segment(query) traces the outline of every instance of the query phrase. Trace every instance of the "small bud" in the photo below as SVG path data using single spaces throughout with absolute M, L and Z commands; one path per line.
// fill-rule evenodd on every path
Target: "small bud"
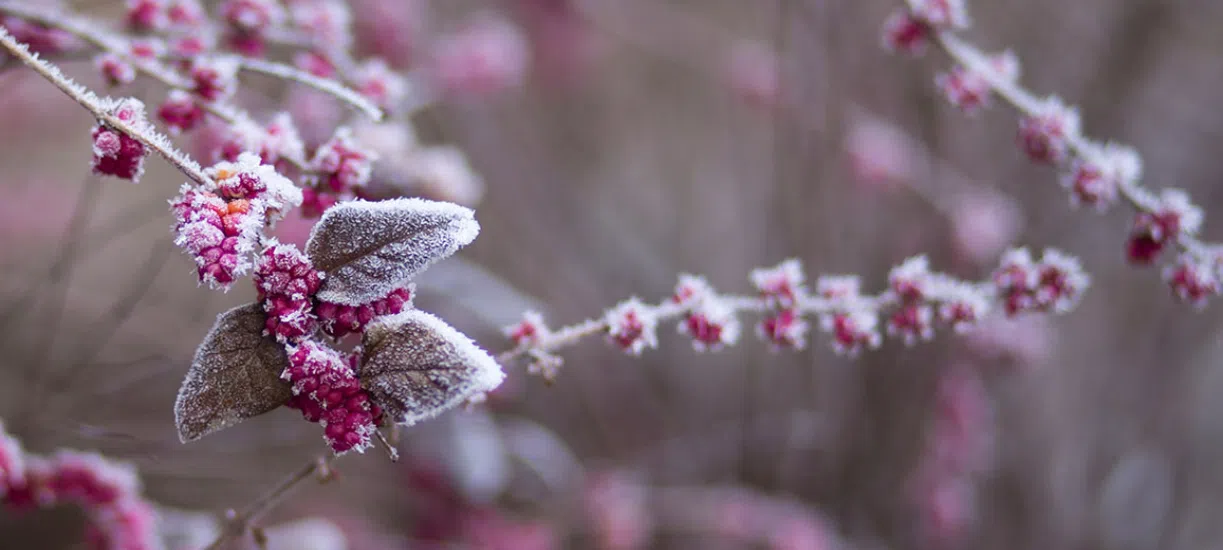
M 936 76 L 935 82 L 937 86 L 951 104 L 968 114 L 973 114 L 988 105 L 993 88 L 990 78 L 1013 82 L 1019 76 L 1019 62 L 1012 52 L 1007 51 L 990 58 L 989 63 L 993 75 L 984 75 L 961 66 L 954 67 L 951 71 Z
M 1219 295 L 1223 287 L 1223 283 L 1220 282 L 1217 261 L 1204 261 L 1190 254 L 1182 254 L 1176 263 L 1165 268 L 1163 275 L 1165 280 L 1176 297 L 1200 309 L 1205 306 L 1209 298 Z
M 158 109 L 158 116 L 172 134 L 176 135 L 194 129 L 203 121 L 205 113 L 202 107 L 197 104 L 191 94 L 175 88 L 168 93 L 166 101 L 161 104 Z
M 844 311 L 840 311 L 821 316 L 821 328 L 833 336 L 833 348 L 837 353 L 851 357 L 857 356 L 862 350 L 879 348 L 883 340 L 878 330 L 878 315 L 873 310 L 863 307 L 856 307 Z
M 777 351 L 783 349 L 800 350 L 806 348 L 806 337 L 809 327 L 808 323 L 793 309 L 784 309 L 774 314 L 765 317 L 757 324 L 756 331 L 758 336 L 769 343 L 772 350 Z
M 1020 122 L 1018 140 L 1025 153 L 1035 162 L 1047 164 L 1055 164 L 1063 162 L 1067 158 L 1071 140 L 1079 139 L 1080 125 L 1080 117 L 1077 109 L 1067 106 L 1057 97 L 1051 96 L 1042 101 L 1036 112 L 1023 118 Z
M 111 86 L 117 86 L 131 83 L 136 78 L 136 71 L 133 66 L 117 54 L 110 52 L 106 52 L 95 57 L 94 62 L 96 68 L 102 75 L 107 84 Z
M 1137 264 L 1151 264 L 1169 242 L 1174 242 L 1181 234 L 1192 235 L 1198 232 L 1203 222 L 1202 210 L 1191 202 L 1187 193 L 1179 189 L 1166 189 L 1157 197 L 1150 197 L 1142 201 L 1142 211 L 1137 214 L 1131 232 L 1127 250 L 1130 261 Z
M 1073 206 L 1087 205 L 1102 211 L 1117 201 L 1120 189 L 1135 184 L 1141 175 L 1142 166 L 1141 157 L 1131 148 L 1115 144 L 1107 144 L 1092 161 L 1077 157 L 1068 173 L 1063 176 L 1061 185 L 1071 191 L 1071 202 Z
M 762 297 L 770 307 L 791 308 L 795 306 L 804 291 L 803 287 L 805 279 L 801 264 L 797 259 L 791 258 L 771 268 L 757 268 L 752 270 L 749 276 L 753 285 Z
M 646 348 L 657 348 L 656 328 L 657 320 L 654 312 L 637 298 L 632 298 L 619 304 L 605 313 L 604 319 L 607 325 L 607 330 L 609 341 L 629 354 L 638 355 Z
M 517 323 L 504 328 L 503 332 L 511 341 L 515 347 L 530 347 L 537 346 L 543 338 L 547 337 L 550 333 L 541 314 L 535 311 L 528 311 L 523 314 L 523 319 Z
M 215 102 L 223 101 L 231 97 L 237 89 L 237 78 L 238 64 L 236 60 L 230 57 L 214 57 L 210 58 L 197 58 L 193 60 L 188 74 L 194 85 L 192 91 L 206 101 Z

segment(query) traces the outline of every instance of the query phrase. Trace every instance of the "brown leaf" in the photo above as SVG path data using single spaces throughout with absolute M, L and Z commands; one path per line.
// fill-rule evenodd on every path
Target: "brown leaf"
M 401 287 L 431 264 L 450 255 L 473 240 L 480 229 L 471 210 L 455 204 L 411 198 L 372 202 L 359 200 L 340 203 L 329 209 L 315 226 L 306 247 L 306 252 L 316 268 L 326 272 L 326 277 L 318 298 L 326 301 L 350 305 L 360 305 L 374 301 Z
M 252 303 L 232 309 L 219 315 L 215 324 L 197 350 L 191 367 L 180 389 L 175 406 L 175 417 L 181 441 L 188 442 L 233 425 L 241 421 L 270 411 L 286 403 L 292 395 L 290 384 L 279 377 L 287 364 L 287 357 L 282 346 L 272 338 L 263 336 L 265 314 L 260 304 Z
M 382 317 L 369 326 L 364 336 L 362 364 L 358 373 L 362 386 L 390 419 L 397 423 L 413 424 L 436 415 L 477 395 L 495 389 L 505 377 L 500 365 L 466 336 L 433 315 L 414 309 L 391 316 Z

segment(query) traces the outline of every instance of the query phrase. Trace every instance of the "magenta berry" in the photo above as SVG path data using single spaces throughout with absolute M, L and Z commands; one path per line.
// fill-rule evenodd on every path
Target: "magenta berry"
M 136 70 L 130 63 L 117 54 L 108 52 L 98 55 L 94 61 L 95 66 L 102 75 L 103 79 L 111 86 L 117 86 L 131 83 L 136 78 Z
M 652 348 L 657 347 L 656 325 L 657 321 L 655 314 L 648 306 L 636 298 L 632 298 L 619 304 L 606 312 L 604 318 L 607 328 L 608 339 L 613 344 L 629 354 L 638 355 L 647 347 Z
M 1136 264 L 1151 264 L 1169 242 L 1173 242 L 1183 234 L 1192 235 L 1198 233 L 1203 221 L 1203 215 L 1199 207 L 1193 204 L 1186 193 L 1178 189 L 1166 189 L 1160 196 L 1146 199 L 1143 211 L 1137 213 L 1131 232 L 1127 250 L 1130 261 Z
M 503 332 L 515 347 L 532 346 L 538 345 L 550 332 L 544 321 L 542 314 L 535 311 L 528 311 L 523 314 L 522 320 L 517 323 L 504 328 Z
M 195 128 L 203 121 L 205 114 L 204 110 L 189 93 L 176 89 L 169 92 L 166 100 L 158 108 L 158 118 L 165 124 L 172 134 L 176 134 L 189 131 Z
M 139 140 L 121 131 L 100 123 L 92 130 L 93 148 L 92 168 L 94 173 L 126 179 L 136 182 L 143 172 L 145 155 L 149 152 L 145 145 Z M 130 126 L 146 132 L 148 128 L 143 105 L 139 100 L 127 98 L 118 101 L 109 106 L 108 111 L 116 118 Z
M 214 57 L 212 58 L 199 58 L 193 59 L 189 70 L 189 76 L 193 84 L 192 90 L 197 96 L 206 101 L 213 102 L 224 101 L 233 95 L 237 86 L 237 75 L 238 65 L 234 59 L 227 57 Z
M 312 168 L 321 174 L 320 187 L 334 194 L 340 194 L 351 191 L 357 187 L 364 186 L 369 180 L 374 162 L 378 156 L 372 151 L 361 148 L 348 128 L 340 128 L 333 137 L 316 150 L 310 164 Z
M 799 298 L 804 291 L 803 286 L 805 278 L 801 265 L 797 259 L 788 259 L 774 267 L 754 269 L 750 274 L 752 284 L 771 307 L 790 308 L 797 304 Z
M 806 347 L 806 336 L 809 329 L 809 324 L 792 309 L 784 309 L 776 313 L 764 317 L 757 326 L 757 332 L 760 337 L 769 343 L 773 350 L 789 349 L 798 350 Z
M 166 15 L 166 6 L 164 0 L 128 0 L 126 17 L 127 23 L 133 30 L 148 31 L 156 31 L 164 29 L 168 23 Z
M 1217 258 L 1204 260 L 1197 258 L 1190 254 L 1182 254 L 1174 264 L 1164 269 L 1164 279 L 1176 297 L 1198 308 L 1204 307 L 1209 298 L 1216 296 L 1223 290 L 1223 284 L 1219 277 L 1219 267 Z
M 1067 157 L 1071 141 L 1079 138 L 1080 120 L 1077 110 L 1064 104 L 1056 97 L 1048 97 L 1040 104 L 1037 112 L 1023 118 L 1020 122 L 1018 137 L 1019 145 L 1032 161 L 1047 164 L 1055 164 L 1063 162 Z
M 317 300 L 314 306 L 324 332 L 333 337 L 338 339 L 350 334 L 360 334 L 371 321 L 380 316 L 399 313 L 412 304 L 413 285 L 395 290 L 385 297 L 371 303 L 354 306 Z

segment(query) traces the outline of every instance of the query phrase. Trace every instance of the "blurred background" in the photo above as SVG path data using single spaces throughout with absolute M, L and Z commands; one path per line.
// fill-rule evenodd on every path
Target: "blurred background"
M 818 332 L 805 351 L 774 353 L 752 336 L 720 353 L 698 353 L 671 326 L 660 326 L 660 347 L 634 359 L 595 339 L 562 352 L 566 365 L 552 385 L 515 364 L 487 407 L 453 412 L 405 431 L 397 465 L 377 451 L 341 460 L 336 482 L 304 488 L 266 520 L 299 534 L 302 549 L 770 548 L 1199 549 L 1223 538 L 1223 376 L 1217 307 L 1198 311 L 1174 301 L 1154 269 L 1131 269 L 1123 256 L 1129 213 L 1073 211 L 1052 170 L 1030 165 L 1015 146 L 1015 113 L 1000 105 L 968 118 L 946 103 L 931 83 L 948 61 L 936 51 L 914 62 L 882 51 L 879 29 L 899 0 L 352 0 L 357 53 L 384 55 L 396 70 L 431 77 L 432 101 L 411 115 L 408 149 L 455 146 L 469 163 L 430 171 L 385 155 L 375 183 L 393 191 L 465 202 L 475 207 L 483 232 L 474 244 L 421 278 L 417 306 L 441 315 L 494 353 L 509 348 L 499 329 L 535 308 L 555 327 L 593 317 L 630 295 L 654 302 L 669 295 L 679 272 L 703 274 L 721 291 L 747 293 L 749 270 L 799 257 L 810 277 L 858 272 L 871 293 L 884 286 L 888 268 L 919 252 L 929 254 L 933 268 L 971 279 L 985 278 L 1006 246 L 1058 247 L 1080 258 L 1094 282 L 1078 309 L 1065 316 L 990 321 L 969 335 L 945 334 L 909 349 L 894 340 L 854 360 L 836 355 Z M 225 294 L 196 287 L 191 261 L 172 246 L 167 203 L 184 178 L 156 159 L 138 186 L 88 175 L 89 115 L 27 69 L 9 64 L 0 75 L 0 161 L 0 419 L 35 453 L 66 447 L 100 452 L 137 465 L 150 499 L 186 514 L 210 514 L 243 505 L 324 449 L 317 427 L 282 409 L 185 446 L 174 433 L 172 403 L 192 353 L 218 313 L 254 298 L 245 284 Z M 1022 81 L 1038 94 L 1053 93 L 1081 107 L 1086 134 L 1132 145 L 1142 151 L 1147 184 L 1186 188 L 1211 217 L 1221 214 L 1217 186 L 1223 123 L 1217 91 L 1223 83 L 1223 4 L 1205 0 L 969 1 L 974 26 L 965 35 L 988 52 L 1011 48 L 1023 62 Z M 287 108 L 315 144 L 348 114 L 310 91 L 254 78 L 237 99 L 259 116 Z M 16 517 L 0 514 L 3 548 L 70 548 L 72 518 L 55 512 Z M 105 87 L 87 59 L 62 63 L 67 72 L 96 90 Z M 122 13 L 118 1 L 72 4 L 98 18 Z M 139 80 L 122 93 L 159 101 L 165 90 Z M 280 227 L 286 240 L 303 238 L 310 222 L 290 220 Z M 176 141 L 190 151 L 197 136 Z

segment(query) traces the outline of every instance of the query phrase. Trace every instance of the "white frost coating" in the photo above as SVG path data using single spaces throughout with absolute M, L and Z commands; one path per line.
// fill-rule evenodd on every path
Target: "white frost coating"
M 365 339 L 366 358 L 359 374 L 363 386 L 395 422 L 410 425 L 435 416 L 462 403 L 496 389 L 506 377 L 497 361 L 468 337 L 435 316 L 412 308 L 398 314 L 379 318 L 368 327 Z
M 328 210 L 314 227 L 306 246 L 306 252 L 317 269 L 324 271 L 328 275 L 319 296 L 321 300 L 348 305 L 359 305 L 371 302 L 402 286 L 434 263 L 451 255 L 474 240 L 480 231 L 472 210 L 455 204 L 414 198 L 372 202 L 360 200 L 339 203 Z

